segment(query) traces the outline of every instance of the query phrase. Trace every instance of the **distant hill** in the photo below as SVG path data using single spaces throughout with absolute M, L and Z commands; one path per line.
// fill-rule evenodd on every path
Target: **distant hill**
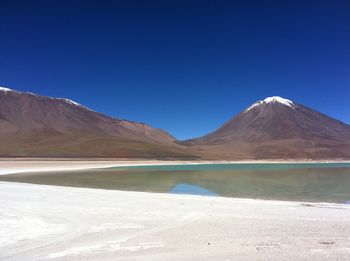
M 0 156 L 50 157 L 113 157 L 172 158 L 193 157 L 185 149 L 175 143 L 175 138 L 163 130 L 153 128 L 145 124 L 126 120 L 112 118 L 92 110 L 69 99 L 45 97 L 31 93 L 20 92 L 6 88 L 0 86 Z
M 227 122 L 221 127 L 212 133 L 199 138 L 186 141 L 183 143 L 201 150 L 208 157 L 227 159 L 287 159 L 304 158 L 321 159 L 350 158 L 350 126 L 293 101 L 275 96 L 255 103 Z
M 199 138 L 180 142 L 163 130 L 154 128 L 146 124 L 132 121 L 113 118 L 94 111 L 69 99 L 48 97 L 26 92 L 22 92 L 0 87 L 0 157 L 92 157 L 139 158 L 226 159 L 236 160 L 245 159 L 350 159 L 350 126 L 293 101 L 275 96 L 255 103 L 230 120 L 214 132 Z

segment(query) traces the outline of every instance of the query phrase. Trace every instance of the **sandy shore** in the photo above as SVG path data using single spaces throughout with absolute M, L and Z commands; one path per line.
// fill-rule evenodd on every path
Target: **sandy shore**
M 197 196 L 100 190 L 96 189 L 75 188 L 0 182 L 0 260 L 177 260 L 339 260 L 350 259 L 350 205 L 255 200 Z M 0 170 L 3 174 L 15 172 L 94 168 L 117 166 L 182 163 L 187 164 L 210 163 L 212 162 L 160 161 L 62 160 L 26 159 L 24 160 L 0 160 Z
M 204 197 L 150 193 L 113 191 L 79 188 L 59 187 L 0 182 L 0 260 L 222 260 L 341 260 L 350 259 L 350 207 L 346 205 L 326 204 L 307 204 L 292 202 L 235 199 L 215 197 Z
M 31 171 L 40 172 L 50 171 L 65 170 L 78 170 L 98 168 L 118 167 L 123 166 L 133 166 L 158 165 L 186 164 L 199 164 L 210 163 L 213 161 L 173 161 L 151 160 L 127 160 L 93 159 L 89 160 L 85 159 L 74 159 L 76 160 L 68 159 L 4 159 L 0 159 L 0 175 L 15 173 L 26 172 L 33 172 Z
M 0 160 L 0 175 L 6 174 L 36 171 L 34 172 L 44 171 L 67 170 L 78 170 L 96 168 L 103 168 L 123 166 L 165 165 L 182 164 L 206 164 L 211 163 L 211 164 L 234 163 L 275 163 L 301 163 L 324 162 L 350 162 L 343 160 L 316 161 L 308 160 L 291 161 L 285 160 L 264 160 L 254 161 L 250 160 L 236 161 L 207 161 L 203 160 L 193 161 L 184 161 L 178 160 L 174 161 L 158 160 L 146 160 L 142 159 L 138 160 L 103 159 L 28 159 L 24 158 L 14 159 L 8 159 L 4 158 Z

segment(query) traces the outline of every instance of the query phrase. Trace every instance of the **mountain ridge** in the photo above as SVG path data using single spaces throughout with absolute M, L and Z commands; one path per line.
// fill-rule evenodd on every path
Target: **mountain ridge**
M 111 118 L 122 121 L 126 121 L 136 123 L 148 125 L 145 122 L 137 121 L 130 120 L 118 117 L 110 116 L 104 113 L 99 112 L 77 102 L 71 99 L 67 98 L 52 97 L 38 94 L 32 92 L 20 91 L 19 91 L 5 87 L 1 87 L 0 85 L 0 92 L 2 91 L 6 93 L 6 92 L 10 92 L 22 94 L 26 94 L 43 98 L 48 98 L 53 100 L 62 101 L 68 104 L 75 105 L 86 109 L 98 114 Z M 161 128 L 156 128 L 159 129 Z
M 350 126 L 344 123 L 296 102 L 277 96 L 268 97 L 252 104 L 230 119 L 217 129 L 210 133 L 201 137 L 184 141 L 180 141 L 162 129 L 154 128 L 144 123 L 106 116 L 68 98 L 55 98 L 39 95 L 29 92 L 21 92 L 0 86 L 0 137 L 2 141 L 0 145 L 0 156 L 29 157 L 96 157 L 151 158 L 192 158 L 233 160 L 250 159 L 321 159 L 350 158 Z
M 188 157 L 189 153 L 175 143 L 176 139 L 163 130 L 154 128 L 144 123 L 115 118 L 94 111 L 69 99 L 48 97 L 26 92 L 20 92 L 2 87 L 0 91 L 0 137 L 3 142 L 0 146 L 0 156 L 39 156 L 78 157 L 82 156 L 101 157 L 149 157 Z

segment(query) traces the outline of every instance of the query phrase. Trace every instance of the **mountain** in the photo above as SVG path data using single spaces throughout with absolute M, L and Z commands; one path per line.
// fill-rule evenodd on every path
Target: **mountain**
M 166 132 L 142 123 L 105 116 L 69 99 L 48 97 L 26 92 L 22 92 L 0 87 L 0 156 L 5 157 L 79 157 L 152 158 L 174 158 L 237 159 L 350 159 L 350 126 L 293 101 L 276 96 L 267 98 L 253 104 L 212 133 L 196 139 L 180 142 Z
M 200 150 L 209 157 L 227 159 L 281 159 L 290 158 L 321 159 L 350 158 L 350 126 L 293 101 L 276 96 L 274 96 L 255 103 L 227 122 L 221 127 L 212 133 L 199 138 L 186 141 L 184 143 Z
M 21 92 L 2 87 L 0 87 L 0 156 L 52 157 L 140 157 L 144 158 L 185 157 L 192 156 L 185 149 L 175 143 L 176 139 L 163 130 L 153 128 L 145 124 L 121 119 L 112 118 L 92 110 L 71 100 L 62 98 L 52 98 L 38 95 L 31 93 Z

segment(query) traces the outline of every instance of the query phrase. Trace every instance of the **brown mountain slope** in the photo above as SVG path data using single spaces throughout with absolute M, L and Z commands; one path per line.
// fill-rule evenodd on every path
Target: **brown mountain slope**
M 185 144 L 195 147 L 203 152 L 207 157 L 233 159 L 282 159 L 289 158 L 293 159 L 300 158 L 323 159 L 346 158 L 350 158 L 350 126 L 304 106 L 280 97 L 269 97 L 262 101 L 257 102 L 229 121 L 212 133 L 196 139 L 185 141 Z
M 193 158 L 200 157 L 210 159 L 330 159 L 346 158 L 350 160 L 350 126 L 329 117 L 304 106 L 279 97 L 271 97 L 254 104 L 229 121 L 216 131 L 200 138 L 179 143 L 170 135 L 163 130 L 152 128 L 146 124 L 113 118 L 93 111 L 68 99 L 58 99 L 27 93 L 19 92 L 0 87 L 0 156 L 49 157 L 97 157 L 144 158 Z
M 193 157 L 188 151 L 175 143 L 175 139 L 163 130 L 153 128 L 145 124 L 136 122 L 112 118 L 93 111 L 68 99 L 57 99 L 34 94 L 14 91 L 6 88 L 0 88 L 0 156 L 59 157 L 150 157 L 154 158 L 173 157 Z

